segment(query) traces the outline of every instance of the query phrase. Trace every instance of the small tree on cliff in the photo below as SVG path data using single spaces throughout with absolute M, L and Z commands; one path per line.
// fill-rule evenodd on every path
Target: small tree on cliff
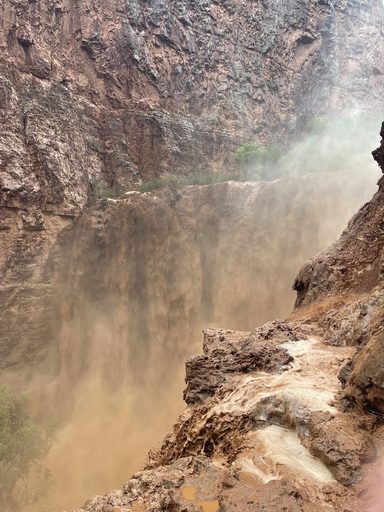
M 276 146 L 272 144 L 268 146 L 266 146 L 258 142 L 254 143 L 248 143 L 241 146 L 234 152 L 235 161 L 241 169 L 252 176 L 264 179 L 273 178 L 273 167 L 282 154 L 280 149 Z
M 53 439 L 53 428 L 40 428 L 32 419 L 28 410 L 28 400 L 26 395 L 13 392 L 7 387 L 0 384 L 0 500 L 2 512 L 17 512 L 27 505 L 35 502 L 48 490 L 51 479 L 50 474 L 43 462 Z

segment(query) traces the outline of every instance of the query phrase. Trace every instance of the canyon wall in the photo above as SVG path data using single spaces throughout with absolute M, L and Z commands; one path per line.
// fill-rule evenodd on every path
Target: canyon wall
M 177 2 L 80 3 L 15 1 L 2 3 L 0 31 L 0 124 L 0 236 L 2 241 L 0 297 L 4 306 L 0 321 L 2 368 L 15 368 L 44 359 L 46 349 L 53 341 L 55 317 L 52 298 L 59 292 L 53 288 L 56 268 L 61 268 L 61 241 L 72 228 L 74 220 L 84 208 L 91 208 L 99 182 L 126 191 L 142 181 L 165 172 L 182 173 L 229 170 L 234 149 L 246 140 L 277 141 L 280 146 L 309 119 L 334 109 L 359 107 L 371 111 L 381 108 L 380 88 L 384 77 L 380 57 L 382 50 L 382 6 L 378 0 L 372 2 L 311 0 L 296 2 L 193 2 L 183 7 Z M 353 200 L 337 227 L 342 227 L 351 210 L 360 204 Z
M 98 179 L 124 191 L 143 180 L 169 172 L 174 173 L 209 172 L 230 168 L 232 151 L 246 140 L 270 141 L 279 133 L 294 133 L 306 121 L 333 108 L 348 107 L 381 108 L 379 92 L 383 82 L 382 56 L 382 2 L 305 0 L 285 2 L 252 1 L 192 2 L 185 6 L 173 1 L 86 2 L 6 1 L 1 4 L 0 46 L 1 50 L 0 107 L 1 206 L 27 209 L 34 205 L 43 211 L 69 215 L 79 211 L 86 204 L 92 186 Z

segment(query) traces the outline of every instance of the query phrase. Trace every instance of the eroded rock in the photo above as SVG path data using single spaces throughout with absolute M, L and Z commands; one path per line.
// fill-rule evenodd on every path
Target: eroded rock
M 384 331 L 382 328 L 368 340 L 365 346 L 356 356 L 351 365 L 350 375 L 346 380 L 349 390 L 360 405 L 370 410 L 375 414 L 381 415 L 384 414 Z
M 202 402 L 208 397 L 213 395 L 218 387 L 226 380 L 227 374 L 250 373 L 258 370 L 272 373 L 281 371 L 293 360 L 287 350 L 277 345 L 278 340 L 273 339 L 273 329 L 266 343 L 262 336 L 242 335 L 234 331 L 210 330 L 204 330 L 204 340 L 203 345 L 204 355 L 192 357 L 186 364 L 186 379 L 187 387 L 184 393 L 184 399 L 188 405 L 195 405 Z

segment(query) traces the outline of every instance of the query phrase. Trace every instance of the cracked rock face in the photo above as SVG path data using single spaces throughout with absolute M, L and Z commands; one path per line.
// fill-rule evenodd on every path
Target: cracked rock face
M 384 343 L 383 328 L 373 335 L 367 342 L 365 346 L 358 354 L 353 361 L 351 370 L 347 380 L 348 389 L 359 404 L 366 407 L 374 413 L 379 415 L 384 413 L 384 376 L 383 355 Z
M 306 120 L 332 109 L 364 104 L 368 110 L 377 110 L 381 104 L 380 88 L 383 81 L 381 24 L 382 10 L 380 2 L 299 0 L 287 2 L 256 1 L 189 2 L 187 6 L 175 1 L 87 1 L 76 7 L 70 0 L 47 1 L 6 0 L 1 4 L 0 49 L 0 234 L 3 249 L 0 259 L 2 282 L 0 292 L 5 307 L 0 326 L 5 341 L 2 347 L 2 366 L 17 367 L 20 362 L 20 345 L 31 361 L 40 361 L 52 342 L 52 302 L 56 263 L 60 264 L 61 244 L 76 217 L 90 201 L 94 189 L 100 182 L 124 191 L 163 173 L 213 172 L 231 169 L 233 150 L 245 141 L 268 141 L 300 130 Z
M 184 412 L 157 454 L 151 454 L 150 462 L 146 470 L 133 476 L 123 489 L 89 501 L 81 511 L 93 512 L 118 509 L 123 512 L 136 509 L 145 511 L 166 510 L 230 510 L 235 505 L 241 511 L 249 510 L 249 506 L 262 506 L 266 511 L 279 510 L 307 511 L 316 510 L 353 510 L 352 494 L 347 487 L 360 480 L 362 463 L 372 460 L 375 452 L 369 436 L 363 429 L 364 418 L 342 413 L 338 407 L 336 395 L 338 389 L 337 372 L 343 361 L 354 349 L 342 347 L 332 348 L 323 344 L 321 337 L 308 339 L 308 334 L 316 332 L 316 326 L 273 322 L 247 335 L 220 330 L 205 332 L 205 343 L 217 348 L 223 354 L 230 347 L 240 349 L 245 340 L 269 340 L 270 345 L 290 355 L 271 373 L 265 359 L 259 357 L 259 368 L 249 365 L 247 370 L 235 364 L 215 392 Z M 220 361 L 219 353 L 212 348 L 211 361 Z M 209 378 L 213 371 L 202 364 Z M 194 376 L 186 374 L 188 387 Z
M 235 262 L 249 255 L 237 292 L 254 279 L 254 254 L 261 269 L 271 261 L 259 258 L 257 249 L 271 242 L 254 228 L 270 219 L 269 207 L 279 187 L 287 189 L 286 205 L 296 198 L 294 181 L 267 184 L 227 184 L 172 193 L 170 198 L 138 195 L 101 203 L 79 220 L 73 220 L 84 209 L 98 180 L 124 190 L 166 172 L 188 174 L 192 170 L 213 172 L 230 168 L 232 151 L 244 141 L 272 141 L 276 131 L 289 136 L 311 118 L 332 109 L 365 105 L 369 111 L 381 109 L 383 79 L 382 1 L 338 0 L 260 1 L 154 1 L 87 0 L 76 6 L 69 0 L 46 1 L 6 0 L 1 5 L 0 48 L 0 173 L 1 299 L 5 306 L 0 319 L 2 333 L 1 366 L 7 370 L 59 358 L 65 377 L 76 379 L 84 368 L 55 330 L 58 311 L 74 329 L 87 318 L 83 302 L 91 297 L 97 314 L 113 311 L 111 328 L 135 331 L 139 340 L 154 337 L 152 361 L 163 341 L 173 341 L 176 336 L 159 336 L 155 322 L 180 324 L 180 318 L 192 318 L 202 303 L 213 311 L 216 307 L 204 282 L 216 287 L 216 295 L 226 297 L 224 306 L 233 307 L 231 286 L 216 273 L 218 260 L 229 271 Z M 382 340 L 378 330 L 383 321 L 383 181 L 377 194 L 353 219 L 337 245 L 309 262 L 296 278 L 297 309 L 292 320 L 273 323 L 247 334 L 222 331 L 206 332 L 205 353 L 188 361 L 186 399 L 190 406 L 145 471 L 138 473 L 120 490 L 91 500 L 81 509 L 91 512 L 186 510 L 249 510 L 249 505 L 269 511 L 353 510 L 354 504 L 349 486 L 355 485 L 374 452 L 371 436 L 376 431 L 371 412 L 382 414 Z M 127 308 L 121 298 L 129 296 L 137 308 L 148 299 L 148 279 L 155 283 L 158 302 L 168 305 L 165 312 L 154 303 L 152 323 L 133 314 L 122 327 Z M 103 370 L 114 374 L 117 384 L 126 375 L 125 358 L 118 354 L 120 366 L 104 364 Z M 236 314 L 251 316 L 246 308 L 253 294 L 243 291 L 236 306 Z M 99 345 L 91 329 L 85 334 L 84 353 Z M 263 307 L 274 301 L 268 291 L 257 304 L 258 318 L 264 318 Z M 294 225 L 297 214 L 287 207 L 277 212 L 284 230 L 288 210 Z M 306 208 L 306 230 L 317 233 L 317 224 Z M 58 272 L 65 265 L 67 281 L 57 294 Z M 159 277 L 165 270 L 172 275 L 172 286 L 166 286 Z M 301 189 L 309 195 L 315 187 L 309 177 Z M 116 294 L 103 303 L 103 292 L 112 285 Z M 230 232 L 238 244 L 221 237 L 220 227 Z M 297 253 L 297 247 L 276 246 L 276 251 Z M 190 218 L 202 219 L 206 230 L 201 237 L 200 225 L 191 223 Z M 144 271 L 140 263 L 149 252 L 151 265 Z M 205 238 L 215 240 L 215 251 L 205 248 Z M 383 166 L 382 146 L 373 156 Z M 200 279 L 184 281 L 193 268 Z M 183 264 L 174 264 L 179 254 L 188 255 Z M 122 260 L 130 280 L 121 277 Z M 203 261 L 209 274 L 200 273 Z M 87 261 L 82 267 L 78 250 Z M 161 246 L 161 258 L 152 248 Z M 236 205 L 229 214 L 225 204 Z
M 373 152 L 373 156 L 374 158 L 377 162 L 380 167 L 383 171 L 384 173 L 384 123 L 383 123 L 380 134 L 382 138 L 381 144 L 380 147 Z
M 87 1 L 76 7 L 69 0 L 32 2 L 7 0 L 1 5 L 0 52 L 0 235 L 4 249 L 0 259 L 2 282 L 0 292 L 5 308 L 0 324 L 4 337 L 2 366 L 17 367 L 21 361 L 19 348 L 31 354 L 30 360 L 39 360 L 52 343 L 52 300 L 56 268 L 61 262 L 61 244 L 76 217 L 90 200 L 94 188 L 100 182 L 126 190 L 145 180 L 166 172 L 187 174 L 192 171 L 230 170 L 233 150 L 245 140 L 272 140 L 276 133 L 288 135 L 301 127 L 305 120 L 332 108 L 353 107 L 363 102 L 368 109 L 377 110 L 381 104 L 380 88 L 383 80 L 381 22 L 383 13 L 380 2 L 302 0 L 286 2 L 255 1 L 189 2 L 187 6 L 174 1 Z
M 330 108 L 365 106 L 372 109 L 381 108 L 380 89 L 384 79 L 382 64 L 383 42 L 381 32 L 382 2 L 298 0 L 286 2 L 256 1 L 190 2 L 186 5 L 173 1 L 87 1 L 76 7 L 68 0 L 34 2 L 5 0 L 1 7 L 0 46 L 1 50 L 0 97 L 0 169 L 1 205 L 24 208 L 35 205 L 46 211 L 67 214 L 79 211 L 86 204 L 91 183 L 98 179 L 123 189 L 165 172 L 182 173 L 228 169 L 233 150 L 246 140 L 271 140 L 275 131 L 289 133 L 299 128 L 306 119 L 324 113 Z

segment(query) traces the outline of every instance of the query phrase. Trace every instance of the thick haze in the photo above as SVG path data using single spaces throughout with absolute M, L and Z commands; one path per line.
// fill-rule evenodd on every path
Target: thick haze
M 183 407 L 181 400 L 185 358 L 200 350 L 200 331 L 205 325 L 249 330 L 269 320 L 289 315 L 293 305 L 292 282 L 302 263 L 337 238 L 353 214 L 375 191 L 379 172 L 369 153 L 377 144 L 379 121 L 354 113 L 314 121 L 309 131 L 287 150 L 271 173 L 275 181 L 224 184 L 184 189 L 175 196 L 173 191 L 160 193 L 160 198 L 135 195 L 130 199 L 112 204 L 103 227 L 101 242 L 96 243 L 89 224 L 79 226 L 67 250 L 67 267 L 58 283 L 58 309 L 56 366 L 59 360 L 59 373 L 41 392 L 45 415 L 61 418 L 62 427 L 47 461 L 56 480 L 48 510 L 70 510 L 92 495 L 119 486 L 143 465 L 147 451 L 156 447 Z M 43 510 L 40 503 L 35 512 Z

